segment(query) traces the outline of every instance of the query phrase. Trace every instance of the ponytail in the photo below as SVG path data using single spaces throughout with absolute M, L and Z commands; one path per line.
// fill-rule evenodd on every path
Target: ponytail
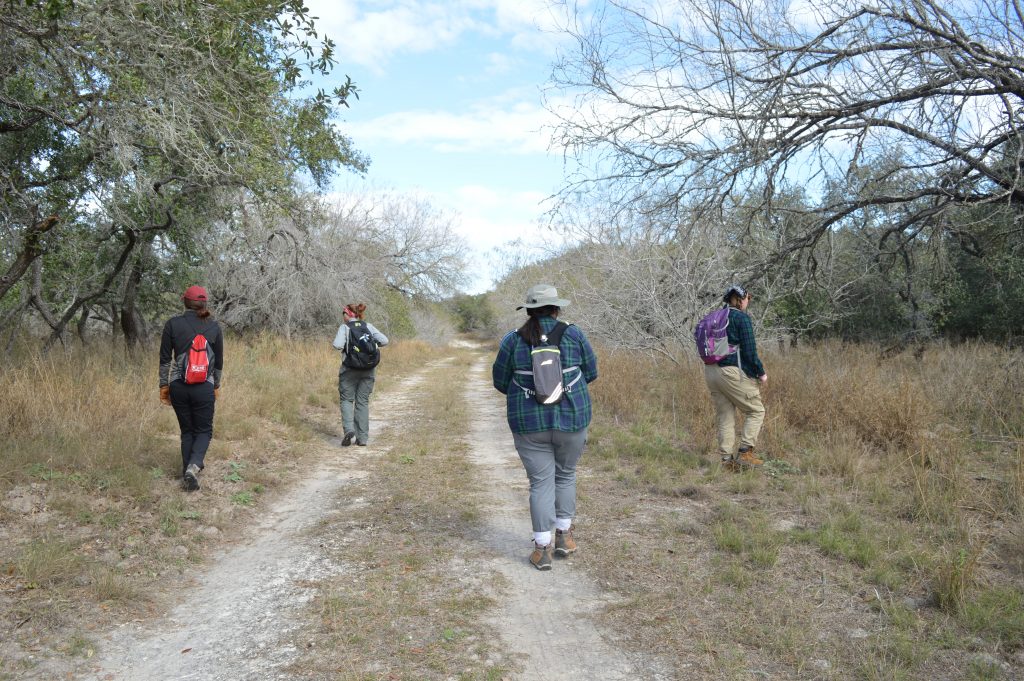
M 195 311 L 197 317 L 204 320 L 210 317 L 211 313 L 205 301 L 197 301 L 188 299 L 184 299 L 184 304 L 187 309 Z
M 528 319 L 519 330 L 519 334 L 532 346 L 540 345 L 543 332 L 540 322 L 540 317 L 557 315 L 560 310 L 558 306 L 549 305 L 541 307 L 527 309 Z

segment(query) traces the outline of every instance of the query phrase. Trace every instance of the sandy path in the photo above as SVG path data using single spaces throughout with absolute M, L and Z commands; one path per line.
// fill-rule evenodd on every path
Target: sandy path
M 552 570 L 540 572 L 527 563 L 532 544 L 528 498 L 529 486 L 526 474 L 516 453 L 505 417 L 504 397 L 492 388 L 490 378 L 490 358 L 484 357 L 477 364 L 468 394 L 471 406 L 471 460 L 484 469 L 480 479 L 487 481 L 490 503 L 483 511 L 489 525 L 479 539 L 498 556 L 488 561 L 487 567 L 501 573 L 508 581 L 509 588 L 491 623 L 501 632 L 503 641 L 523 667 L 520 679 L 543 679 L 605 681 L 672 678 L 659 670 L 657 661 L 635 651 L 628 652 L 608 634 L 599 630 L 591 616 L 610 601 L 582 571 L 574 568 L 572 558 L 555 558 Z M 585 539 L 581 539 L 579 551 L 586 551 Z
M 241 681 L 292 678 L 283 670 L 296 659 L 305 642 L 293 640 L 303 622 L 299 619 L 316 593 L 315 582 L 342 570 L 327 557 L 315 527 L 363 500 L 345 498 L 344 489 L 349 481 L 367 475 L 363 458 L 380 454 L 374 446 L 341 448 L 335 438 L 329 458 L 265 512 L 246 544 L 232 547 L 211 559 L 210 567 L 197 567 L 195 579 L 184 578 L 181 603 L 157 621 L 123 626 L 101 642 L 102 656 L 93 663 L 94 670 L 83 679 L 110 681 L 154 681 L 162 679 L 180 681 Z M 396 390 L 373 400 L 371 431 L 375 440 L 393 423 L 399 423 L 423 374 L 418 374 L 402 382 Z M 374 418 L 375 414 L 388 414 L 388 420 Z
M 298 639 L 303 617 L 316 616 L 308 610 L 318 582 L 345 569 L 328 558 L 324 547 L 345 537 L 326 537 L 314 530 L 321 524 L 342 528 L 347 511 L 367 500 L 347 498 L 344 487 L 352 480 L 367 475 L 368 458 L 381 454 L 374 446 L 343 448 L 333 439 L 329 457 L 266 512 L 246 543 L 228 548 L 183 582 L 180 604 L 155 621 L 126 624 L 100 642 L 101 655 L 83 678 L 92 681 L 250 681 L 294 678 L 286 670 L 310 642 Z M 483 469 L 480 478 L 487 481 L 485 515 L 489 524 L 477 537 L 484 551 L 478 553 L 480 573 L 499 572 L 510 587 L 502 591 L 501 602 L 490 618 L 506 647 L 523 668 L 516 678 L 603 681 L 671 678 L 658 670 L 656 660 L 618 645 L 589 617 L 609 600 L 569 559 L 557 559 L 552 571 L 539 572 L 526 562 L 531 545 L 527 481 L 505 422 L 503 397 L 490 387 L 489 358 L 482 356 L 473 368 L 467 397 L 471 412 L 471 461 Z M 374 439 L 404 422 L 424 371 L 376 399 L 371 410 Z

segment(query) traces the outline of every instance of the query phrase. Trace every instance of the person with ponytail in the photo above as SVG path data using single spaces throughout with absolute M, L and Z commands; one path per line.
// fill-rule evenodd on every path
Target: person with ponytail
M 341 351 L 343 356 L 338 379 L 341 412 L 344 433 L 341 446 L 350 446 L 354 438 L 358 446 L 367 446 L 369 431 L 369 414 L 368 405 L 375 381 L 375 369 L 379 359 L 379 348 L 388 344 L 388 338 L 373 325 L 364 321 L 366 304 L 347 304 L 343 310 L 343 321 L 333 342 L 333 347 Z
M 199 489 L 199 473 L 204 467 L 204 459 L 212 438 L 215 401 L 219 395 L 223 363 L 223 337 L 219 325 L 212 319 L 207 303 L 207 291 L 199 286 L 191 286 L 184 292 L 182 299 L 185 310 L 182 314 L 171 318 L 164 325 L 161 341 L 159 359 L 160 401 L 173 408 L 179 424 L 182 461 L 182 478 L 185 489 L 191 491 Z M 208 363 L 205 380 L 186 380 L 189 375 L 186 365 L 199 336 L 204 337 Z
M 566 325 L 558 320 L 562 308 L 570 303 L 559 297 L 555 286 L 541 284 L 528 289 L 525 303 L 515 309 L 526 309 L 527 319 L 520 329 L 510 332 L 502 339 L 492 370 L 493 386 L 506 396 L 507 417 L 516 449 L 528 476 L 530 487 L 529 498 L 534 547 L 528 562 L 539 570 L 551 570 L 553 554 L 566 558 L 578 549 L 572 533 L 576 508 L 576 467 L 582 455 L 592 414 L 591 402 L 587 385 L 597 378 L 597 358 L 583 331 L 574 325 Z M 557 345 L 562 374 L 561 400 L 539 401 L 533 380 L 533 350 L 550 342 L 551 346 Z

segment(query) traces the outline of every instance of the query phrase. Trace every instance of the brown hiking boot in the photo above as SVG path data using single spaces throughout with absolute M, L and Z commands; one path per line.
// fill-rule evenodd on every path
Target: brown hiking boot
M 552 565 L 552 545 L 540 546 L 535 544 L 535 547 L 529 558 L 530 563 L 539 570 L 543 571 L 550 570 Z
M 764 464 L 764 460 L 755 456 L 754 449 L 752 446 L 747 448 L 742 448 L 738 451 L 738 455 L 735 461 L 740 468 L 749 468 L 762 466 Z
M 555 556 L 566 557 L 576 551 L 577 547 L 572 534 L 572 527 L 565 531 L 556 530 L 554 549 Z

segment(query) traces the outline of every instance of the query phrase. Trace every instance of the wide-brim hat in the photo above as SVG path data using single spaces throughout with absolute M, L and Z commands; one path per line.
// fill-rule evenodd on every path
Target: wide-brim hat
M 548 306 L 564 307 L 570 304 L 569 300 L 558 297 L 557 289 L 554 286 L 545 284 L 539 284 L 532 287 L 527 291 L 524 304 L 516 307 L 516 311 L 525 308 L 529 309 Z

